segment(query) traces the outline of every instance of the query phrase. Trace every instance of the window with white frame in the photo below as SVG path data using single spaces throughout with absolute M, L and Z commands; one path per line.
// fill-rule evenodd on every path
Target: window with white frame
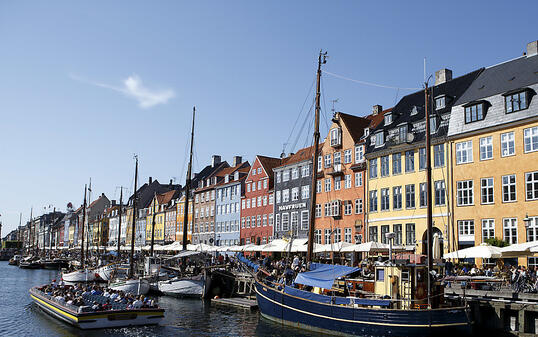
M 321 204 L 316 204 L 315 209 L 315 216 L 316 218 L 320 218 L 322 214 L 322 208 Z
M 241 219 L 241 228 L 245 228 L 245 219 L 243 216 Z
M 274 201 L 273 203 L 274 196 L 273 198 L 273 194 L 270 194 L 269 197 L 269 205 L 273 205 Z
M 261 225 L 261 219 L 262 219 L 261 215 L 257 215 L 256 223 L 257 227 L 260 227 Z
M 378 227 L 376 226 L 370 226 L 369 229 L 369 241 L 372 242 L 378 242 Z
M 364 149 L 362 145 L 358 145 L 360 146 L 355 146 L 355 163 L 358 163 L 364 161 Z
M 319 230 L 315 230 L 314 235 L 314 240 L 316 244 L 322 244 L 322 233 L 321 229 L 317 229 Z
M 249 182 L 248 184 L 247 182 L 246 187 L 247 192 L 251 192 L 251 186 Z
M 397 187 L 393 187 L 393 209 L 397 210 L 402 208 L 402 187 L 400 186 L 395 186 Z
M 321 154 L 318 157 L 317 168 L 317 172 L 321 172 L 323 168 L 322 164 L 323 158 Z
M 426 167 L 426 149 L 424 148 L 419 148 L 419 170 L 424 170 Z
M 309 212 L 308 210 L 304 210 L 302 211 L 301 212 L 301 230 L 307 230 L 309 226 Z
M 334 190 L 337 191 L 341 189 L 341 178 L 340 176 L 336 176 L 335 178 L 334 176 Z
M 281 230 L 280 215 L 281 214 L 276 214 L 275 217 L 275 232 L 279 232 Z
M 473 205 L 474 204 L 473 181 L 474 180 L 468 180 L 464 181 L 458 181 L 457 184 L 457 204 L 458 206 L 462 206 Z
M 480 160 L 485 160 L 492 159 L 493 157 L 492 137 L 490 136 L 486 137 L 480 138 Z
M 256 206 L 256 197 L 254 197 L 251 199 L 252 203 L 251 201 L 252 208 L 255 208 Z
M 338 165 L 341 164 L 341 153 L 339 152 L 334 152 L 333 156 L 334 158 L 334 165 Z
M 501 155 L 502 157 L 511 156 L 515 154 L 515 136 L 514 132 L 508 132 L 500 135 L 501 145 Z
M 348 243 L 352 243 L 352 229 L 351 227 L 347 227 L 345 228 L 344 229 L 344 241 Z
M 377 191 L 375 190 L 369 192 L 369 211 L 372 212 L 376 212 L 377 210 L 378 205 L 377 200 Z
M 407 223 L 406 226 L 406 245 L 415 245 L 415 224 L 413 223 Z
M 309 165 L 308 163 L 306 164 L 305 165 L 301 167 L 302 175 L 303 178 L 309 176 Z
M 348 164 L 352 162 L 352 153 L 351 149 L 346 149 L 344 152 L 344 164 Z
M 261 190 L 262 188 L 262 181 L 260 181 L 262 180 L 258 181 L 258 190 Z
M 362 199 L 358 198 L 360 199 L 355 199 L 355 214 L 359 214 L 363 213 L 363 203 Z
M 331 180 L 330 178 L 326 178 L 325 181 L 325 190 L 323 191 L 327 192 L 330 192 L 331 190 Z
M 369 178 L 373 179 L 376 178 L 377 178 L 377 158 L 376 158 L 369 160 Z
M 527 229 L 527 242 L 536 241 L 538 241 L 538 216 L 532 216 L 534 217 L 529 217 L 529 223 Z
M 415 208 L 415 186 L 414 184 L 410 184 L 405 186 L 406 194 L 406 208 Z
M 437 144 L 439 145 L 434 145 L 434 167 L 441 167 L 445 165 L 445 150 L 444 144 Z
M 325 203 L 324 206 L 324 215 L 325 217 L 330 216 L 331 212 L 330 205 L 330 203 Z
M 524 145 L 525 153 L 537 151 L 538 149 L 538 126 L 530 128 L 524 129 Z
M 483 103 L 477 103 L 479 104 L 474 104 L 466 107 L 464 108 L 465 112 L 465 123 L 469 123 L 478 121 L 484 119 L 484 115 L 483 108 L 484 108 Z
M 436 206 L 445 205 L 446 203 L 446 189 L 445 182 L 444 180 L 434 181 L 435 197 L 435 204 Z
M 446 107 L 446 96 L 441 96 L 436 98 L 435 99 L 435 109 L 438 110 L 442 109 Z
M 383 178 L 384 177 L 389 175 L 389 156 L 382 156 L 381 159 L 381 170 L 380 174 Z
M 334 128 L 330 130 L 330 136 L 331 146 L 336 146 L 341 145 L 341 129 L 339 128 Z
M 278 205 L 281 201 L 281 191 L 276 191 L 276 202 Z
M 538 171 L 533 171 L 535 172 L 531 172 L 525 173 L 526 198 L 526 200 L 538 200 Z
M 298 167 L 294 167 L 293 169 L 292 167 L 291 174 L 291 179 L 298 179 L 299 177 L 299 169 Z
M 351 200 L 348 200 L 344 202 L 344 215 L 351 215 L 352 213 L 352 211 L 353 205 Z
M 259 167 L 257 169 L 257 174 L 261 174 L 262 173 L 262 169 L 263 168 Z
M 341 241 L 342 237 L 341 236 L 341 228 L 336 228 L 335 230 L 334 239 L 334 243 L 342 242 Z
M 248 215 L 246 218 L 246 228 L 250 228 L 250 218 Z
M 262 206 L 262 200 L 261 196 L 258 196 L 257 199 L 257 206 L 260 207 Z
M 263 206 L 267 206 L 267 196 L 263 196 Z
M 517 218 L 504 218 L 503 221 L 503 236 L 504 234 L 503 240 L 509 244 L 516 244 L 517 242 Z
M 322 191 L 322 180 L 320 179 L 318 179 L 316 185 L 316 193 L 321 193 Z
M 327 244 L 331 243 L 331 230 L 329 229 L 325 229 L 324 233 L 325 235 L 325 244 Z
M 516 176 L 517 175 L 513 174 L 512 175 L 508 175 L 502 176 L 503 201 L 504 202 L 513 202 L 517 200 L 516 189 Z
M 393 232 L 395 235 L 394 242 L 392 242 L 396 245 L 401 245 L 402 243 L 402 225 L 400 224 L 394 224 L 393 227 Z
M 347 189 L 351 188 L 351 175 L 345 175 L 344 178 L 344 188 Z
M 405 152 L 405 171 L 408 172 L 412 172 L 415 170 L 414 165 L 414 151 L 412 150 L 410 150 Z
M 363 185 L 363 176 L 362 172 L 356 172 L 355 175 L 355 187 L 359 187 Z
M 290 177 L 290 173 L 289 169 L 284 169 L 282 172 L 282 181 L 285 182 L 289 181 Z
M 471 140 L 463 142 L 457 143 L 456 144 L 456 163 L 459 164 L 471 163 L 473 160 L 472 140 Z
M 301 187 L 301 198 L 304 199 L 308 199 L 309 197 L 309 186 L 307 185 L 305 185 Z
M 326 154 L 324 157 L 324 167 L 327 168 L 331 167 L 332 163 L 332 158 L 331 154 Z
M 485 240 L 495 238 L 495 220 L 493 219 L 482 219 L 482 242 L 485 242 Z
M 408 130 L 409 126 L 407 125 L 403 125 L 398 128 L 398 141 L 399 143 L 403 143 L 407 142 L 408 134 Z
M 268 221 L 268 225 L 270 226 L 274 226 L 274 216 L 273 214 L 269 214 Z
M 381 132 L 377 132 L 375 135 L 375 147 L 379 147 L 384 145 L 384 133 L 382 130 Z
M 263 182 L 263 188 L 266 189 L 267 189 L 268 185 L 268 179 L 264 179 Z
M 331 203 L 331 216 L 340 216 L 341 214 L 341 201 L 339 200 L 333 200 Z
M 458 220 L 458 226 L 459 240 L 462 241 L 474 241 L 474 220 Z
M 296 201 L 299 200 L 299 189 L 298 187 L 294 187 L 293 189 L 292 187 L 291 193 L 292 201 Z
M 481 203 L 484 204 L 490 204 L 494 203 L 494 179 L 492 178 L 481 178 Z
M 289 213 L 282 213 L 282 231 L 288 231 L 290 229 L 289 226 Z
M 384 188 L 382 189 L 381 190 L 381 203 L 380 210 L 383 211 L 389 210 L 389 203 L 390 195 L 389 188 Z
M 298 232 L 299 220 L 299 216 L 298 212 L 292 212 L 291 215 L 291 228 L 295 236 Z
M 286 190 L 282 190 L 282 201 L 283 203 L 288 202 L 289 202 L 289 189 L 284 189 Z
M 281 172 L 276 172 L 275 177 L 276 183 L 280 183 L 281 181 Z
M 394 153 L 392 156 L 392 174 L 394 175 L 398 174 L 401 174 L 401 153 Z
M 255 192 L 256 190 L 256 182 L 252 182 L 251 186 L 252 190 L 252 192 Z

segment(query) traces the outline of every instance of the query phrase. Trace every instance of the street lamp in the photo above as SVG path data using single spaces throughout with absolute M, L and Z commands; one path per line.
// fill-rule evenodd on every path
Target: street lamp
M 526 215 L 524 219 L 523 219 L 525 226 L 525 228 L 529 229 L 527 228 L 529 228 L 531 219 L 529 217 L 527 212 Z
M 393 240 L 395 237 L 396 236 L 394 232 L 387 232 L 389 233 L 385 233 L 385 238 L 389 240 L 389 261 L 392 261 L 392 246 Z

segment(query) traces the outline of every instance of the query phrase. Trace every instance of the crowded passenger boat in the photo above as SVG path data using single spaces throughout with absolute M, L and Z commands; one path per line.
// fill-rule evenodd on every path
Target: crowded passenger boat
M 143 295 L 137 296 L 95 285 L 67 285 L 62 282 L 58 283 L 54 279 L 51 284 L 30 288 L 30 296 L 38 306 L 48 314 L 81 329 L 109 328 L 144 325 L 157 325 L 164 317 L 164 309 L 160 308 L 153 299 L 147 298 Z

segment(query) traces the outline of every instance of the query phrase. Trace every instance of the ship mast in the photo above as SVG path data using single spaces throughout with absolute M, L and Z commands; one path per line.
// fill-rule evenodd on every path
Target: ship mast
M 137 195 L 137 190 L 138 168 L 138 158 L 135 154 L 135 172 L 134 185 L 133 208 L 132 216 L 131 237 L 131 241 L 130 264 L 129 273 L 128 277 L 131 278 L 134 276 L 134 254 L 135 232 L 136 211 Z
M 318 58 L 317 81 L 315 104 L 315 121 L 314 142 L 313 165 L 311 187 L 311 201 L 310 208 L 309 227 L 307 253 L 307 262 L 312 262 L 314 242 L 315 219 L 316 195 L 317 172 L 318 168 L 318 157 L 320 133 L 319 131 L 320 111 L 320 91 L 321 69 L 321 65 L 326 63 L 327 52 L 323 53 L 321 49 Z
M 82 227 L 80 228 L 82 229 L 81 236 L 81 267 L 83 270 L 84 266 L 84 262 L 85 258 L 84 253 L 84 232 L 85 228 L 84 227 L 86 216 L 86 201 L 87 185 L 85 185 L 84 197 L 83 208 Z
M 120 260 L 121 238 L 121 231 L 122 211 L 122 199 L 123 193 L 122 195 L 123 189 L 123 187 L 120 187 L 120 196 L 119 211 L 118 215 L 119 219 L 118 227 L 117 246 L 117 256 L 118 260 Z
M 425 97 L 425 118 L 426 130 L 425 128 L 426 135 L 425 139 L 426 161 L 426 181 L 427 179 L 426 188 L 427 212 L 427 243 L 428 275 L 427 279 L 428 293 L 428 304 L 431 309 L 431 271 L 433 270 L 432 239 L 432 213 L 431 182 L 432 175 L 431 168 L 431 154 L 430 123 L 428 106 L 429 100 L 428 84 L 426 80 L 424 89 Z
M 192 127 L 191 132 L 191 137 L 190 150 L 189 161 L 186 180 L 185 193 L 184 219 L 183 224 L 183 228 L 182 249 L 187 251 L 187 242 L 188 216 L 189 200 L 191 183 L 192 169 L 193 142 L 194 138 L 195 109 L 195 107 L 193 107 Z
M 151 237 L 150 252 L 150 256 L 153 257 L 154 255 L 154 245 L 155 227 L 155 223 L 156 213 L 155 206 L 157 201 L 156 192 L 154 194 L 152 212 L 153 210 L 152 225 Z

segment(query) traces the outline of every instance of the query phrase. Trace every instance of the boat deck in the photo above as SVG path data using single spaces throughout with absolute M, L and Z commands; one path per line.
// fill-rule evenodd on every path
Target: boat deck
M 254 310 L 258 308 L 258 304 L 256 300 L 245 298 L 234 297 L 232 298 L 224 298 L 212 299 L 211 302 L 213 303 L 226 305 L 230 305 L 247 309 L 252 310 Z

